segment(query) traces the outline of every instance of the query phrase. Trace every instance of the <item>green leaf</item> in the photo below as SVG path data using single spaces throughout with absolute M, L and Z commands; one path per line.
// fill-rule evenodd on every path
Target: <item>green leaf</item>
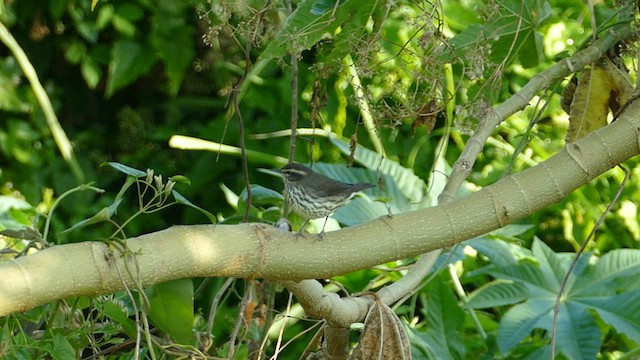
M 530 299 L 509 309 L 500 323 L 497 341 L 501 352 L 506 353 L 514 347 L 531 332 L 534 328 L 543 328 L 550 331 L 552 322 L 552 313 L 555 301 L 554 297 L 549 297 L 546 299 Z
M 154 46 L 158 49 L 160 58 L 164 64 L 169 84 L 169 93 L 174 96 L 180 88 L 185 72 L 192 64 L 196 55 L 194 47 L 193 37 L 194 33 L 193 27 L 189 26 L 185 21 L 189 16 L 188 10 L 190 10 L 186 3 L 167 0 L 158 1 L 155 16 L 153 19 L 153 25 L 155 29 L 153 40 Z
M 71 227 L 60 233 L 65 234 L 69 232 L 73 231 L 86 226 L 110 220 L 114 213 L 114 207 L 110 206 L 102 209 L 94 215 L 86 219 L 80 221 L 76 223 Z
M 145 290 L 149 300 L 150 306 L 149 316 L 152 322 L 159 328 L 174 338 L 178 342 L 184 344 L 190 344 L 193 339 L 193 332 L 192 328 L 194 323 L 193 302 L 194 291 L 192 279 L 179 279 L 163 283 L 154 285 Z
M 606 323 L 630 338 L 640 338 L 640 304 L 637 300 L 640 295 L 640 283 L 636 280 L 640 272 L 640 250 L 614 250 L 595 262 L 591 253 L 583 254 L 578 260 L 564 290 L 558 321 L 557 336 L 558 350 L 570 359 L 595 358 L 600 348 L 602 336 L 600 328 L 593 316 L 594 311 Z M 509 309 L 500 323 L 497 341 L 501 352 L 506 353 L 517 345 L 535 329 L 543 329 L 550 332 L 556 297 L 560 290 L 560 284 L 565 275 L 574 254 L 555 254 L 546 244 L 534 238 L 531 254 L 535 260 L 513 264 L 513 259 L 502 261 L 506 265 L 485 267 L 485 272 L 499 279 L 473 292 L 470 298 L 470 306 L 486 308 L 521 302 Z M 491 250 L 492 257 L 499 259 L 509 259 L 503 254 L 509 247 L 498 251 Z M 475 249 L 482 249 L 483 241 L 474 240 L 469 242 Z M 482 251 L 489 249 L 488 240 L 483 240 L 488 243 Z
M 640 298 L 640 289 L 629 291 L 610 297 L 602 297 L 596 296 L 587 299 L 583 298 L 584 301 L 596 311 L 603 321 L 615 328 L 617 332 L 625 334 L 629 339 L 640 339 L 640 301 L 637 300 Z
M 84 42 L 79 41 L 75 41 L 70 44 L 66 50 L 64 55 L 66 60 L 73 64 L 79 63 L 84 57 L 86 53 L 86 46 Z
M 257 205 L 278 205 L 283 203 L 284 197 L 282 194 L 274 190 L 264 187 L 260 185 L 253 184 L 251 185 L 252 199 L 252 206 Z M 245 188 L 240 195 L 239 201 L 243 203 L 238 205 L 243 209 L 246 203 L 247 193 Z
M 74 349 L 70 342 L 65 338 L 65 336 L 59 333 L 55 333 L 53 340 L 53 348 L 50 354 L 54 360 L 67 360 L 76 358 L 76 354 Z
M 211 222 L 214 225 L 217 221 L 216 216 L 204 209 L 192 203 L 186 198 L 175 190 L 172 190 L 172 193 L 177 202 L 177 203 L 185 205 L 193 208 L 199 211 L 205 215 Z
M 135 338 L 137 334 L 137 330 L 136 326 L 135 321 L 129 318 L 127 313 L 122 307 L 117 304 L 111 299 L 104 304 L 103 309 L 104 314 L 122 326 L 123 331 L 131 338 Z
M 287 19 L 284 26 L 261 54 L 261 58 L 280 58 L 293 51 L 297 52 L 304 49 L 309 49 L 320 40 L 328 33 L 333 33 L 342 22 L 343 19 L 338 20 L 337 17 L 331 17 L 335 10 L 336 16 L 341 6 L 338 2 L 330 0 L 303 0 L 292 14 Z
M 640 285 L 637 280 L 640 275 L 640 251 L 633 249 L 619 249 L 610 252 L 602 256 L 595 265 L 586 270 L 581 276 L 577 278 L 574 285 L 575 295 L 578 296 L 604 294 L 609 294 L 631 289 L 636 289 Z
M 341 25 L 340 32 L 334 35 L 333 40 L 328 47 L 329 49 L 326 55 L 320 57 L 320 61 L 328 63 L 339 63 L 347 55 L 354 52 L 354 50 L 367 44 L 369 40 L 367 36 L 371 35 L 367 28 L 367 23 L 372 19 L 377 24 L 381 19 L 383 14 L 379 12 L 381 1 L 375 0 L 373 1 L 351 1 L 345 2 L 345 7 L 344 12 L 350 15 L 348 20 Z
M 106 165 L 108 165 L 120 172 L 134 177 L 135 178 L 139 178 L 146 177 L 147 173 L 144 171 L 133 168 L 116 162 L 107 162 Z
M 502 280 L 497 280 L 485 285 L 471 294 L 468 300 L 468 306 L 475 309 L 488 308 L 497 306 L 510 305 L 522 302 L 529 296 L 528 289 L 520 283 Z
M 227 202 L 234 210 L 238 211 L 239 209 L 239 205 L 240 197 L 232 190 L 222 183 L 220 183 L 220 187 L 223 192 L 224 195 Z
M 169 82 L 169 93 L 174 96 L 177 94 L 181 86 L 184 75 L 193 62 L 195 55 L 195 51 L 193 48 L 191 39 L 193 35 L 191 28 L 185 27 L 177 30 L 174 34 L 174 38 L 170 40 L 161 41 L 159 45 L 160 55 L 166 67 L 166 71 Z
M 544 50 L 540 35 L 536 33 L 539 26 L 548 18 L 551 13 L 550 5 L 545 1 L 535 0 L 509 0 L 498 3 L 499 8 L 485 24 L 473 24 L 452 39 L 450 44 L 454 47 L 457 57 L 466 58 L 466 53 L 473 53 L 472 49 L 489 45 L 491 50 L 488 57 L 495 63 L 504 63 L 508 65 L 518 58 L 524 67 L 529 68 L 538 65 L 543 58 Z
M 332 216 L 340 223 L 347 226 L 353 226 L 373 220 L 383 216 L 389 215 L 389 211 L 385 205 L 379 202 L 375 202 L 370 199 L 369 195 L 362 196 L 359 196 L 353 199 L 347 204 L 336 211 Z
M 469 245 L 489 258 L 493 266 L 507 266 L 512 265 L 517 266 L 522 259 L 533 259 L 533 256 L 529 250 L 520 246 L 502 241 L 490 239 L 492 233 L 485 236 L 480 237 L 465 242 L 465 245 Z M 485 270 L 481 269 L 479 271 L 485 272 Z
M 109 66 L 109 75 L 106 86 L 106 96 L 110 97 L 118 90 L 133 82 L 141 76 L 148 72 L 157 60 L 157 56 L 154 50 L 150 46 L 127 40 L 119 40 L 114 43 Z
M 137 21 L 143 19 L 144 13 L 140 6 L 133 2 L 123 2 L 118 4 L 118 5 L 115 9 L 115 13 L 131 21 Z
M 419 208 L 426 207 L 429 202 L 425 199 L 427 195 L 427 187 L 424 181 L 413 173 L 413 171 L 404 167 L 398 163 L 386 158 L 380 160 L 380 155 L 375 152 L 361 146 L 358 146 L 355 151 L 354 160 L 371 170 L 391 177 L 397 188 L 403 195 L 407 199 L 406 203 L 410 205 L 409 210 L 399 205 L 399 208 L 405 211 Z M 350 144 L 346 141 L 335 136 L 328 137 L 337 148 L 346 155 L 350 155 Z M 386 189 L 390 192 L 394 189 Z M 390 195 L 395 196 L 392 192 Z
M 81 73 L 83 77 L 89 88 L 94 89 L 96 88 L 99 82 L 102 77 L 102 71 L 99 65 L 93 61 L 92 57 L 86 57 L 82 60 L 81 67 Z
M 437 355 L 437 359 L 462 359 L 466 358 L 465 353 L 464 341 L 459 330 L 464 326 L 464 313 L 452 291 L 450 286 L 444 281 L 442 276 L 437 276 L 427 287 L 428 298 L 422 297 L 425 304 L 422 308 L 427 324 L 426 330 L 423 335 L 426 341 Z
M 177 183 L 181 183 L 185 184 L 190 185 L 191 183 L 190 179 L 185 176 L 181 175 L 173 175 L 175 176 L 171 176 L 169 179 Z
M 303 0 L 296 9 L 287 19 L 284 26 L 278 33 L 261 55 L 262 59 L 280 58 L 292 52 L 297 52 L 310 48 L 326 37 L 335 36 L 337 40 L 341 38 L 335 57 L 346 55 L 348 47 L 361 40 L 365 27 L 361 25 L 366 23 L 370 16 L 374 14 L 376 8 L 380 5 L 381 1 L 357 0 Z M 338 27 L 347 27 L 344 35 L 335 34 Z M 361 26 L 351 26 L 347 24 L 351 21 L 356 21 Z
M 37 211 L 33 206 L 24 200 L 8 196 L 0 195 L 0 230 L 21 230 L 33 225 L 35 217 L 37 216 Z

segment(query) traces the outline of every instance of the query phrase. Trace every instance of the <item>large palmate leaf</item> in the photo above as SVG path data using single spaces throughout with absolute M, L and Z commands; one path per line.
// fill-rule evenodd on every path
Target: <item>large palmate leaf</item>
M 610 252 L 595 260 L 592 254 L 585 254 L 578 261 L 563 293 L 556 334 L 558 346 L 557 350 L 570 359 L 594 359 L 602 344 L 602 335 L 594 313 L 603 321 L 632 339 L 640 339 L 640 302 L 636 301 L 640 293 L 640 283 L 636 282 L 640 270 L 640 251 L 624 249 Z M 495 252 L 484 253 L 491 259 L 496 256 L 497 264 L 479 271 L 494 276 L 497 280 L 475 291 L 470 298 L 469 305 L 474 308 L 483 308 L 511 304 L 517 304 L 508 310 L 500 324 L 497 342 L 502 354 L 510 351 L 535 329 L 545 329 L 550 335 L 556 298 L 572 257 L 555 253 L 541 241 L 535 239 L 530 254 L 524 258 L 500 256 Z M 478 250 L 482 252 L 483 241 L 478 241 Z M 474 241 L 469 241 L 469 245 L 475 248 Z M 522 253 L 530 253 L 525 248 Z

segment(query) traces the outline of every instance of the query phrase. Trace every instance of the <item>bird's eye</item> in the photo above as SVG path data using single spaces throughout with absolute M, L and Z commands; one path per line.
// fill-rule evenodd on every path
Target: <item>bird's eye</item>
M 284 170 L 286 171 L 282 171 L 283 176 L 289 181 L 297 181 L 301 180 L 304 176 L 304 173 L 294 170 Z

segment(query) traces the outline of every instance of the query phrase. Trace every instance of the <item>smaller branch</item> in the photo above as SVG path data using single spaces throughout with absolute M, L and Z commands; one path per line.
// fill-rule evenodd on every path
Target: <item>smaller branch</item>
M 233 359 L 235 354 L 236 346 L 236 339 L 242 327 L 242 324 L 246 323 L 245 313 L 248 305 L 252 300 L 252 290 L 251 286 L 249 282 L 245 282 L 245 292 L 240 305 L 239 310 L 238 317 L 236 323 L 230 336 L 229 345 L 229 349 L 228 358 Z
M 292 297 L 293 293 L 289 293 L 287 304 L 282 323 L 279 330 L 274 353 L 272 359 L 276 359 L 284 347 L 281 348 L 284 331 L 286 327 L 287 319 L 289 319 L 289 315 L 291 310 L 291 306 L 293 298 Z
M 250 211 L 252 199 L 252 193 L 250 180 L 249 178 L 248 163 L 246 155 L 245 134 L 244 124 L 239 105 L 239 99 L 242 87 L 247 80 L 252 64 L 250 55 L 253 43 L 256 41 L 258 31 L 263 18 L 271 4 L 271 0 L 269 0 L 262 10 L 258 13 L 255 27 L 250 39 L 244 48 L 242 48 L 245 58 L 245 64 L 244 71 L 242 76 L 232 91 L 233 95 L 233 107 L 238 120 L 242 167 L 247 195 L 245 212 L 242 220 L 247 223 Z M 239 45 L 241 40 L 235 38 Z
M 291 131 L 289 155 L 288 157 L 290 163 L 295 160 L 295 154 L 297 134 L 297 128 L 299 116 L 298 111 L 298 78 L 299 74 L 298 61 L 298 50 L 294 49 L 290 54 L 291 58 L 291 113 L 290 129 Z M 291 0 L 287 1 L 287 10 L 289 15 L 293 12 Z
M 21 68 L 25 76 L 29 81 L 38 102 L 42 110 L 54 140 L 63 158 L 67 163 L 71 169 L 77 181 L 84 182 L 84 174 L 74 154 L 72 145 L 64 130 L 58 120 L 50 100 L 46 92 L 39 79 L 36 71 L 26 54 L 4 24 L 0 21 L 0 41 L 6 45 L 13 54 Z
M 356 103 L 358 104 L 364 125 L 369 135 L 371 141 L 377 153 L 384 157 L 385 157 L 385 153 L 380 136 L 377 130 L 376 124 L 371 111 L 369 104 L 367 100 L 355 65 L 350 55 L 347 55 L 344 59 L 344 63 L 350 76 L 349 80 L 354 91 Z
M 485 340 L 487 339 L 487 335 L 477 315 L 472 308 L 467 305 L 469 301 L 466 293 L 462 285 L 454 267 L 453 264 L 449 264 L 448 267 L 451 278 L 453 282 L 453 286 L 455 291 L 462 302 L 464 307 L 468 312 L 471 318 L 473 323 L 477 330 L 481 338 Z
M 227 290 L 233 283 L 237 279 L 233 278 L 228 278 L 218 290 L 211 304 L 211 307 L 209 313 L 207 325 L 207 331 L 206 336 L 208 340 L 206 345 L 207 349 L 211 346 L 213 342 L 212 337 L 213 326 L 220 301 L 222 299 L 223 295 L 227 294 Z
M 597 60 L 604 55 L 606 51 L 622 39 L 635 35 L 631 30 L 628 23 L 624 23 L 611 30 L 607 36 L 601 39 L 594 41 L 592 45 L 583 50 L 576 53 L 565 61 L 561 61 L 550 68 L 534 76 L 521 90 L 506 101 L 493 109 L 485 118 L 481 120 L 475 132 L 468 142 L 462 153 L 453 166 L 453 170 L 443 192 L 439 195 L 439 203 L 445 203 L 455 198 L 460 188 L 470 172 L 479 154 L 493 131 L 503 120 L 527 106 L 532 98 L 542 90 L 547 88 L 554 82 L 574 72 L 579 71 L 589 64 Z M 628 7 L 625 11 L 633 13 Z
M 243 222 L 247 222 L 249 215 L 251 206 L 252 196 L 251 184 L 249 179 L 248 164 L 246 152 L 245 137 L 243 119 L 239 107 L 237 95 L 234 94 L 233 103 L 238 121 L 239 129 L 240 144 L 242 165 L 243 172 L 246 191 L 247 191 L 247 195 L 245 212 L 243 218 Z
M 295 295 L 308 315 L 320 319 L 325 319 L 331 327 L 344 328 L 349 327 L 352 323 L 363 320 L 374 301 L 373 297 L 350 297 L 340 298 L 336 293 L 324 292 L 321 284 L 315 280 L 306 280 L 299 282 L 286 281 L 281 283 Z M 441 251 L 434 251 L 422 256 L 411 268 L 409 273 L 396 282 L 379 290 L 376 295 L 381 301 L 388 305 L 405 300 L 407 296 L 413 295 L 420 285 L 424 277 L 434 265 Z
M 341 298 L 335 293 L 324 292 L 321 284 L 315 280 L 303 280 L 299 282 L 291 281 L 286 281 L 280 282 L 294 294 L 309 317 L 326 320 L 328 325 L 336 328 L 347 327 L 351 324 L 363 319 L 373 301 L 371 297 L 349 297 Z

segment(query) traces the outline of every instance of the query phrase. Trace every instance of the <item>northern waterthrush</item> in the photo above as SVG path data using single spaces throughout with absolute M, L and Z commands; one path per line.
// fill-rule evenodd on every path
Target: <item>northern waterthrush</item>
M 325 217 L 325 221 L 320 235 L 324 234 L 324 229 L 329 216 L 337 209 L 343 205 L 359 191 L 370 188 L 375 187 L 375 185 L 363 182 L 352 184 L 341 182 L 327 177 L 318 173 L 303 165 L 296 163 L 289 163 L 283 167 L 280 171 L 284 180 L 285 189 L 284 190 L 285 199 L 294 211 L 306 219 L 299 232 L 300 234 L 309 220 L 319 218 Z

